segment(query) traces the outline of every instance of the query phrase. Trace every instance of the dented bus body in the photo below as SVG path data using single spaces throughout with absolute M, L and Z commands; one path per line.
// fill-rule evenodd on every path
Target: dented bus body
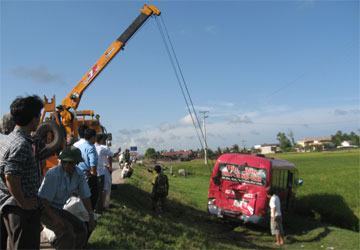
M 278 192 L 283 210 L 290 208 L 294 199 L 297 185 L 303 181 L 298 179 L 298 172 L 294 164 L 288 161 L 279 159 L 267 158 L 262 155 L 255 155 L 235 153 L 221 155 L 216 162 L 211 175 L 208 193 L 208 212 L 212 215 L 223 218 L 230 218 L 242 221 L 246 223 L 263 224 L 268 220 L 269 214 L 268 206 L 269 200 L 267 194 L 270 188 L 274 188 Z

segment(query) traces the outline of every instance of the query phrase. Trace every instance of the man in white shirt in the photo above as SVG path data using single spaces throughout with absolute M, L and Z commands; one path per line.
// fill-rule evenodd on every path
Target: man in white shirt
M 106 140 L 107 138 L 105 134 L 97 134 L 96 139 L 95 147 L 98 155 L 98 159 L 97 172 L 98 178 L 99 198 L 97 204 L 96 209 L 98 213 L 102 213 L 105 203 L 106 196 L 110 196 L 111 186 L 111 180 L 112 162 L 112 158 L 119 153 L 121 149 L 114 154 L 106 144 Z M 110 197 L 107 198 L 110 199 Z
M 284 244 L 284 233 L 282 223 L 281 205 L 280 200 L 273 188 L 271 188 L 268 192 L 268 198 L 270 198 L 269 204 L 270 210 L 270 216 L 271 218 L 270 223 L 271 231 L 272 235 L 275 235 L 276 243 L 276 245 L 280 246 Z
M 88 127 L 85 125 L 81 125 L 78 129 L 79 138 L 81 138 L 78 141 L 73 144 L 73 146 L 77 147 L 78 149 L 80 145 L 86 141 L 84 138 L 84 135 L 85 131 Z

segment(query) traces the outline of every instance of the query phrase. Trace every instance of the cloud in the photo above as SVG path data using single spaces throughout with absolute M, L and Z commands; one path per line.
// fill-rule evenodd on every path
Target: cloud
M 158 129 L 162 132 L 167 132 L 176 128 L 178 126 L 175 124 L 167 123 L 163 123 L 159 125 Z
M 260 132 L 259 132 L 255 130 L 251 130 L 250 133 L 254 135 L 260 135 Z
M 220 102 L 219 105 L 222 106 L 229 107 L 233 107 L 236 105 L 234 103 L 230 102 Z
M 180 140 L 181 138 L 181 137 L 176 135 L 172 133 L 169 135 L 169 139 L 172 140 Z
M 189 113 L 188 115 L 187 115 L 184 117 L 180 119 L 180 124 L 183 125 L 193 125 L 192 119 Z M 192 117 L 195 119 L 196 119 L 194 116 Z
M 217 33 L 217 29 L 215 25 L 209 25 L 205 27 L 205 32 L 210 34 L 215 35 Z
M 136 145 L 138 145 L 142 147 L 145 147 L 149 144 L 150 140 L 149 138 L 143 137 L 139 137 L 141 138 L 137 138 L 133 141 L 135 141 Z
M 138 134 L 142 132 L 142 130 L 138 129 L 130 129 L 132 130 L 125 129 L 121 129 L 117 131 L 119 132 L 117 133 L 120 133 L 122 135 L 129 135 Z
M 61 75 L 52 73 L 48 72 L 50 71 L 45 67 L 41 66 L 33 68 L 30 68 L 21 66 L 11 70 L 12 75 L 18 78 L 27 79 L 33 81 L 31 82 L 40 83 L 64 83 L 64 81 Z
M 154 143 L 156 145 L 160 144 L 165 143 L 165 139 L 163 137 L 157 136 L 159 137 L 156 137 L 152 139 L 152 143 Z
M 209 116 L 213 118 L 211 123 L 207 123 L 207 140 L 209 147 L 213 149 L 219 146 L 224 147 L 235 144 L 242 145 L 241 140 L 247 140 L 246 144 L 249 146 L 262 143 L 271 143 L 275 141 L 277 132 L 292 130 L 295 136 L 295 140 L 307 137 L 316 136 L 325 136 L 330 135 L 338 130 L 349 131 L 355 131 L 359 128 L 357 120 L 358 120 L 360 111 L 357 106 L 345 106 L 301 109 L 288 107 L 286 112 L 281 107 L 277 109 L 274 105 L 271 110 L 265 110 L 233 116 L 228 119 L 214 118 L 210 112 Z M 159 150 L 172 148 L 176 150 L 181 149 L 197 148 L 201 147 L 196 134 L 192 125 L 187 125 L 191 120 L 188 115 L 176 121 L 171 121 L 161 124 L 161 129 L 157 126 L 140 129 L 122 129 L 120 134 L 114 137 L 113 145 L 121 146 L 122 148 L 126 148 L 130 146 L 138 146 L 140 152 L 144 152 L 149 146 Z M 346 111 L 347 115 L 334 115 L 334 110 Z M 236 126 L 233 124 L 252 124 L 245 126 Z M 273 110 L 283 110 L 282 112 L 273 112 Z M 179 121 L 187 121 L 185 124 Z M 131 131 L 137 132 L 139 133 L 131 133 Z
M 196 110 L 203 111 L 210 111 L 214 110 L 214 108 L 209 106 L 199 106 L 195 105 L 194 107 Z
M 237 116 L 230 119 L 229 123 L 232 124 L 242 124 L 240 123 L 249 124 L 254 122 L 246 115 L 243 116 L 241 117 L 242 116 Z
M 360 109 L 352 109 L 348 110 L 336 109 L 335 111 L 334 109 L 334 114 L 337 116 L 354 115 L 359 115 L 360 113 Z

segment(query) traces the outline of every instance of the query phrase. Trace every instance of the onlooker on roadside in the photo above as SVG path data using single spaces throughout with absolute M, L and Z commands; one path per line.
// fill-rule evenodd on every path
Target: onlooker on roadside
M 80 127 L 79 125 L 78 132 L 79 136 L 79 140 L 74 143 L 73 146 L 77 147 L 78 149 L 80 145 L 85 142 L 84 135 L 85 131 L 88 127 L 85 125 L 81 125 Z
M 93 208 L 95 208 L 98 198 L 98 194 L 97 173 L 98 155 L 96 151 L 95 145 L 94 145 L 96 137 L 96 131 L 88 127 L 84 132 L 84 137 L 85 141 L 77 147 L 80 149 L 82 157 L 84 161 L 78 164 L 78 166 L 84 173 L 91 192 L 91 203 Z
M 105 171 L 105 178 L 104 189 L 105 195 L 104 204 L 104 208 L 108 209 L 110 205 L 110 201 L 112 182 L 112 175 L 113 167 L 112 169 L 113 158 L 115 157 L 117 158 L 121 151 L 121 148 L 118 148 L 118 151 L 108 158 L 107 164 L 106 167 L 107 171 Z M 107 148 L 112 154 L 112 152 L 107 142 Z
M 97 172 L 98 178 L 98 188 L 99 196 L 96 207 L 96 212 L 101 214 L 102 213 L 106 195 L 106 193 L 108 190 L 108 184 L 107 182 L 105 186 L 105 177 L 107 177 L 107 173 L 109 172 L 108 165 L 112 164 L 108 162 L 112 160 L 113 153 L 110 150 L 106 145 L 106 135 L 104 134 L 100 134 L 96 135 L 96 141 L 95 146 L 98 156 Z M 108 182 L 108 177 L 107 180 Z
M 271 188 L 268 192 L 268 198 L 270 198 L 269 204 L 270 210 L 270 221 L 271 235 L 275 235 L 276 245 L 280 246 L 284 244 L 284 233 L 282 224 L 282 220 L 281 205 L 280 200 L 277 194 L 273 188 Z
M 7 135 L 12 132 L 16 124 L 15 123 L 12 118 L 10 113 L 6 113 L 8 114 L 3 115 L 2 119 L 0 119 L 0 140 L 1 142 L 1 138 L 6 136 Z M 7 233 L 5 225 L 0 213 L 0 236 L 1 240 L 0 245 L 0 249 L 6 249 L 7 247 Z
M 40 245 L 40 212 L 37 197 L 37 192 L 40 185 L 40 171 L 36 162 L 32 146 L 31 132 L 35 131 L 39 123 L 41 111 L 43 107 L 43 101 L 37 96 L 28 96 L 26 97 L 19 97 L 14 100 L 10 107 L 12 117 L 16 125 L 14 130 L 0 141 L 0 207 L 9 238 L 8 244 L 8 248 L 13 249 L 39 249 Z
M 132 171 L 131 168 L 130 164 L 126 163 L 125 163 L 121 173 L 121 177 L 122 179 L 127 178 L 129 178 L 130 177 L 132 173 L 129 173 Z
M 126 163 L 130 164 L 131 162 L 130 156 L 130 152 L 129 149 L 125 149 L 124 155 L 124 159 L 125 163 Z
M 119 155 L 118 159 L 120 168 L 122 168 L 123 167 L 125 162 L 125 157 L 124 159 L 125 152 L 121 152 L 123 153 L 119 153 Z
M 153 187 L 151 195 L 152 201 L 152 205 L 155 212 L 160 215 L 162 213 L 163 213 L 165 203 L 167 195 L 168 195 L 169 185 L 167 176 L 162 172 L 162 169 L 160 165 L 155 165 L 154 169 L 156 173 L 152 182 Z
M 10 113 L 8 113 L 3 115 L 2 119 L 0 119 L 0 134 L 6 135 L 10 134 L 13 130 L 16 124 L 15 123 Z
M 89 187 L 81 170 L 75 167 L 77 163 L 83 161 L 80 150 L 77 148 L 72 146 L 64 149 L 60 154 L 59 158 L 61 161 L 60 165 L 52 168 L 47 172 L 39 190 L 39 196 L 44 207 L 41 217 L 41 222 L 49 229 L 55 232 L 55 239 L 53 244 L 56 249 L 82 249 L 86 245 L 89 233 L 93 230 L 95 225 L 93 215 L 90 198 L 91 195 Z M 89 213 L 89 230 L 85 223 L 69 212 L 63 209 L 63 207 L 68 199 L 75 194 L 78 195 L 81 199 L 86 209 Z

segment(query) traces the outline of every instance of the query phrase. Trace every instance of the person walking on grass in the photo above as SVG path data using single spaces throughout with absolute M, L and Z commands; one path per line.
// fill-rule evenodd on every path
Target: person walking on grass
M 163 211 L 164 207 L 169 188 L 168 178 L 162 171 L 162 169 L 160 165 L 155 165 L 154 169 L 156 173 L 152 182 L 153 187 L 151 195 L 152 201 L 152 206 L 155 212 L 159 215 L 164 212 Z
M 268 198 L 270 198 L 269 204 L 270 210 L 270 217 L 271 217 L 270 221 L 271 235 L 275 235 L 276 245 L 280 246 L 284 244 L 284 233 L 282 224 L 282 220 L 281 205 L 280 200 L 277 194 L 274 189 L 271 188 L 268 193 Z

